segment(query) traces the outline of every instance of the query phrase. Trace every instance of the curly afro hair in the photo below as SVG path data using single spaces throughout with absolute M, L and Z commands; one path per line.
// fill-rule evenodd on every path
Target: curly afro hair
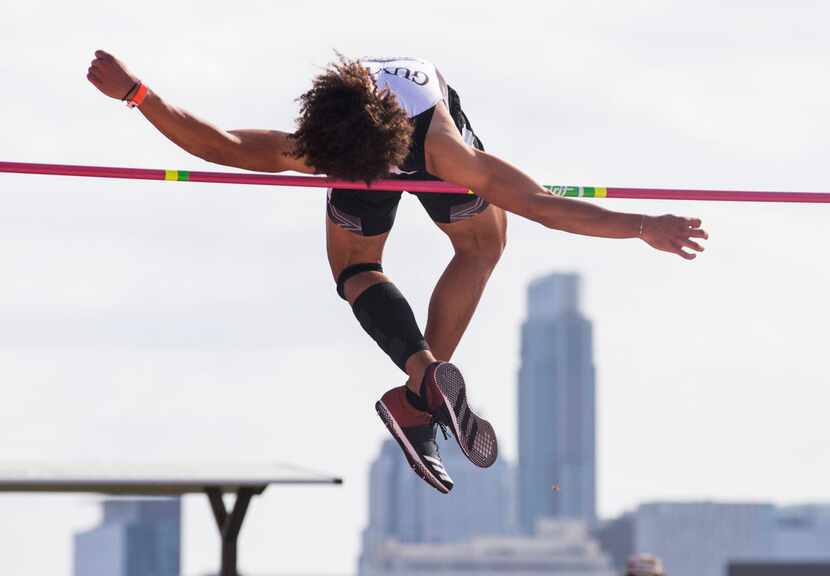
M 339 61 L 329 65 L 325 72 L 314 79 L 312 88 L 298 99 L 301 106 L 296 131 L 292 136 L 294 143 L 293 155 L 299 158 L 303 157 L 316 171 L 338 179 L 371 182 L 388 175 L 390 167 L 403 163 L 409 152 L 413 128 L 411 122 L 393 94 L 388 90 L 377 90 L 369 71 L 357 61 L 339 56 Z

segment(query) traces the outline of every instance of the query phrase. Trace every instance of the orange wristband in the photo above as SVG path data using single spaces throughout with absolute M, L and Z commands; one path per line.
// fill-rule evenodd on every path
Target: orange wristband
M 135 93 L 127 102 L 127 107 L 132 108 L 140 106 L 145 98 L 148 92 L 148 87 L 142 83 L 139 83 L 139 86 Z

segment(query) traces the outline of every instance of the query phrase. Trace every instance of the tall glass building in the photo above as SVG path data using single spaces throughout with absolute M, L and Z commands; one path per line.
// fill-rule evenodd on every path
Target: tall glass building
M 110 500 L 103 502 L 103 518 L 99 525 L 90 530 L 76 534 L 74 538 L 74 565 L 73 576 L 180 576 L 180 543 L 181 509 L 179 497 L 170 499 Z
M 359 574 L 364 574 L 368 566 L 374 564 L 379 546 L 388 541 L 407 543 L 453 543 L 465 541 L 478 536 L 495 536 L 507 534 L 511 528 L 512 491 L 510 468 L 502 457 L 489 469 L 478 468 L 468 462 L 453 439 L 441 443 L 442 458 L 457 487 L 447 495 L 440 494 L 411 471 L 395 440 L 386 439 L 376 460 L 371 464 L 369 482 L 369 522 L 363 533 Z
M 552 274 L 531 283 L 528 290 L 527 318 L 522 327 L 518 399 L 519 416 L 518 515 L 519 526 L 527 533 L 533 533 L 536 522 L 543 517 L 554 517 L 580 519 L 592 524 L 596 517 L 595 370 L 593 360 L 592 323 L 580 311 L 580 277 L 574 274 Z

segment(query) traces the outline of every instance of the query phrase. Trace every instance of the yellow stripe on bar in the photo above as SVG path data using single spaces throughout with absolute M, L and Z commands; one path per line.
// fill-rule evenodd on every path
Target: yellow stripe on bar
M 607 197 L 607 189 L 603 187 L 599 187 L 595 188 L 595 197 L 599 198 L 603 198 Z
M 178 179 L 178 171 L 176 170 L 165 170 L 165 180 L 170 181 L 177 181 Z

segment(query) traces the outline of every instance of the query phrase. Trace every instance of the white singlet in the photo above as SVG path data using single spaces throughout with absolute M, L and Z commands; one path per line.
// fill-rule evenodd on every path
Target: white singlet
M 423 59 L 408 57 L 400 58 L 370 58 L 360 59 L 360 63 L 369 70 L 379 91 L 388 88 L 396 96 L 401 106 L 411 119 L 437 105 L 441 100 L 447 98 L 447 90 L 446 85 L 434 65 Z

